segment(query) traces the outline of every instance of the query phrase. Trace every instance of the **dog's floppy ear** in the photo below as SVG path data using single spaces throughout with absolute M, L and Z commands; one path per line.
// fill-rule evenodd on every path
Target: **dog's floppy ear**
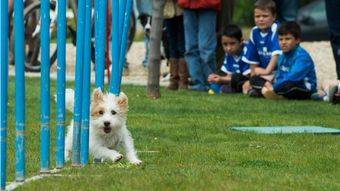
M 127 112 L 128 110 L 128 98 L 125 93 L 121 92 L 118 98 L 118 101 L 117 102 L 119 106 L 122 110 L 123 112 Z
M 96 88 L 93 93 L 92 96 L 93 103 L 94 102 L 99 102 L 104 100 L 103 97 L 103 93 L 100 88 Z

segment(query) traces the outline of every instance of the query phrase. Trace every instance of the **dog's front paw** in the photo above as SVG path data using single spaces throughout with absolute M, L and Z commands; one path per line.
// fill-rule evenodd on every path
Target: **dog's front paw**
M 113 162 L 117 162 L 123 158 L 123 155 L 122 154 L 118 154 L 114 156 L 113 155 L 112 160 Z
M 138 159 L 132 159 L 134 160 L 130 160 L 130 163 L 134 165 L 141 165 L 142 163 L 142 161 Z

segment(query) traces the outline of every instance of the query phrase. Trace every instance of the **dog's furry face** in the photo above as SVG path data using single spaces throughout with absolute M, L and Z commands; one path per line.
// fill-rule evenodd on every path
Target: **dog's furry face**
M 128 110 L 128 99 L 126 95 L 122 92 L 119 96 L 109 93 L 102 93 L 101 89 L 96 89 L 93 93 L 92 97 L 91 108 L 91 125 L 93 133 L 100 135 L 110 135 L 123 126 L 126 122 L 126 118 Z

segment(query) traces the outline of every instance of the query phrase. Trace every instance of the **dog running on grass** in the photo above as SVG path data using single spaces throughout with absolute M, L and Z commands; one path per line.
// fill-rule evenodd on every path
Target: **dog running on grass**
M 128 98 L 122 91 L 119 96 L 109 93 L 104 93 L 99 89 L 95 89 L 93 93 L 90 107 L 89 150 L 95 159 L 106 160 L 115 162 L 120 160 L 124 156 L 116 150 L 119 146 L 123 147 L 126 153 L 126 157 L 129 162 L 136 165 L 140 165 L 142 161 L 138 159 L 131 135 L 127 128 L 126 123 L 128 108 Z M 65 160 L 69 161 L 72 148 L 73 126 L 73 120 L 69 126 L 65 142 Z M 73 112 L 74 102 L 74 91 L 71 89 L 66 89 L 65 101 L 66 107 L 69 111 Z

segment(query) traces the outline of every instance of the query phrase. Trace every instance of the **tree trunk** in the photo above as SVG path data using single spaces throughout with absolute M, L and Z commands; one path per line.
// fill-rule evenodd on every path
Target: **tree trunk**
M 161 61 L 160 48 L 162 36 L 163 20 L 163 11 L 165 3 L 165 0 L 153 0 L 153 6 L 152 25 L 150 35 L 150 55 L 148 67 L 148 74 L 147 91 L 147 95 L 152 98 L 155 99 L 160 98 L 161 94 L 160 93 L 160 67 Z

